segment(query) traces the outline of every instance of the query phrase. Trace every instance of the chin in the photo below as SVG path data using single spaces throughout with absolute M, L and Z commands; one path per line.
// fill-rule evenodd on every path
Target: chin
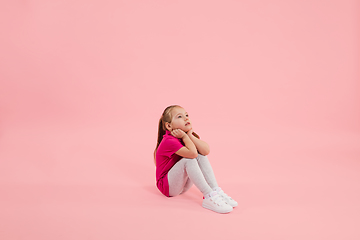
M 186 131 L 186 133 L 192 129 L 193 128 L 188 128 L 190 129 L 184 130 L 185 133 Z

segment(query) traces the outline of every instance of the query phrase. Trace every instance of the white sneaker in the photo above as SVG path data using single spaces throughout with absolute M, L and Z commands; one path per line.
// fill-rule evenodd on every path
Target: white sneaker
M 238 203 L 233 199 L 229 196 L 219 187 L 220 188 L 216 188 L 218 189 L 216 190 L 219 195 L 230 205 L 233 207 L 239 206 L 238 205 Z
M 224 200 L 216 191 L 214 191 L 210 193 L 210 197 L 208 198 L 203 199 L 202 207 L 203 205 L 203 207 L 216 212 L 219 213 L 228 213 L 232 211 L 233 209 L 233 207 L 231 206 L 226 202 Z

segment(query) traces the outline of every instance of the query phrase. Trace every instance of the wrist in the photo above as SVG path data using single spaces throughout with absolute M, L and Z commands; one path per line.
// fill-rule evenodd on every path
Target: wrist
M 189 138 L 189 135 L 187 133 L 183 135 L 182 139 L 187 138 Z

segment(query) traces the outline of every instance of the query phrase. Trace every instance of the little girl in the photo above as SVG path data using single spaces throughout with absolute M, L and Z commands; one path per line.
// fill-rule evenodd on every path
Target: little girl
M 165 109 L 159 121 L 158 138 L 157 145 L 154 154 L 154 162 L 156 166 L 156 184 L 161 193 L 168 197 L 173 197 L 183 193 L 190 189 L 193 184 L 202 192 L 203 196 L 202 206 L 219 213 L 229 213 L 239 204 L 226 194 L 218 185 L 216 180 L 210 163 L 206 155 L 209 155 L 209 146 L 206 142 L 202 141 L 198 135 L 192 130 L 192 126 L 187 112 L 180 105 L 171 105 Z

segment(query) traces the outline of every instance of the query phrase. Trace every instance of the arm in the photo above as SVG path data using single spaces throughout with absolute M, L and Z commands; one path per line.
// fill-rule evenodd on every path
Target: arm
M 196 147 L 187 134 L 181 130 L 178 129 L 171 132 L 172 135 L 179 138 L 182 138 L 183 142 L 184 142 L 185 146 L 179 149 L 176 153 L 178 155 L 187 158 L 196 158 L 198 155 Z
M 208 144 L 205 142 L 195 137 L 192 133 L 193 132 L 192 129 L 191 130 L 187 132 L 187 134 L 191 140 L 195 145 L 199 153 L 205 156 L 206 155 L 208 155 L 210 153 L 210 149 Z

